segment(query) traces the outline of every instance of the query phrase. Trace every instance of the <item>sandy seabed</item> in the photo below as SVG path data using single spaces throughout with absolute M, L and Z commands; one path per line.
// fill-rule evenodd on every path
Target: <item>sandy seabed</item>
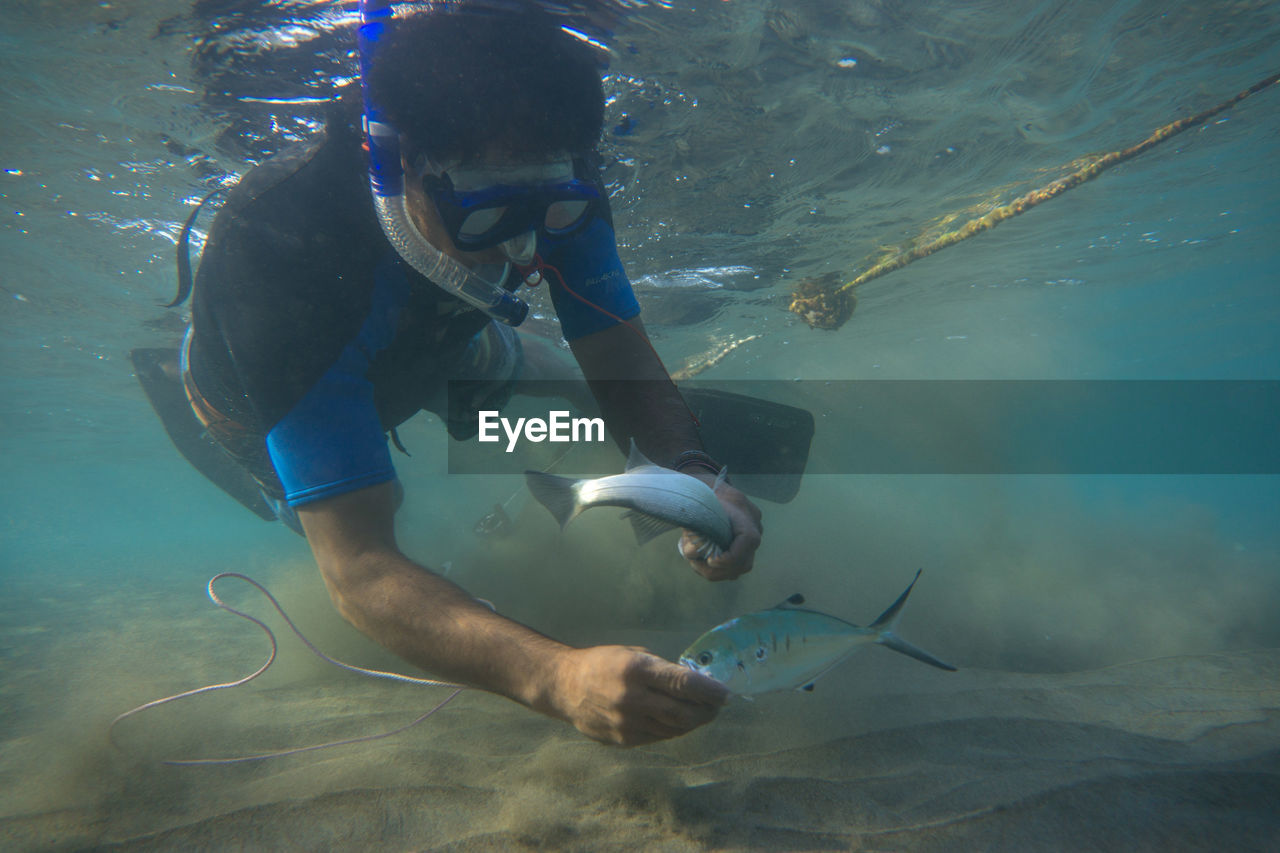
M 245 765 L 195 768 L 162 766 L 159 758 L 242 754 L 376 732 L 407 722 L 445 692 L 370 681 L 332 670 L 283 639 L 280 665 L 252 685 L 159 709 L 120 726 L 121 752 L 107 745 L 106 721 L 129 705 L 195 683 L 230 678 L 260 662 L 265 642 L 255 630 L 217 611 L 173 608 L 159 591 L 153 599 L 131 597 L 134 618 L 110 628 L 62 620 L 59 635 L 9 623 L 4 689 L 8 720 L 0 750 L 0 846 L 7 850 L 309 850 L 708 850 L 1276 850 L 1280 841 L 1280 649 L 1156 658 L 1081 672 L 1034 675 L 977 668 L 944 674 L 875 648 L 835 670 L 812 694 L 786 693 L 731 703 L 715 723 L 676 741 L 630 751 L 604 747 L 498 697 L 468 692 L 417 728 L 389 739 Z M 637 639 L 669 657 L 689 638 L 674 632 L 655 632 Z M 304 628 L 332 617 L 317 600 L 296 615 Z M 106 657 L 126 647 L 135 650 L 127 666 L 107 672 Z M 360 641 L 331 634 L 338 651 Z

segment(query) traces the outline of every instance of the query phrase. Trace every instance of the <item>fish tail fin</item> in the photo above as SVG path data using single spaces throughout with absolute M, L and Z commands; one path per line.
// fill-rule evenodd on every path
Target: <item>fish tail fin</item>
M 875 634 L 875 642 L 925 663 L 949 671 L 957 671 L 955 667 L 936 658 L 927 652 L 903 640 L 893 633 L 907 599 L 921 572 L 919 570 L 912 582 L 893 604 L 882 613 L 868 628 Z
M 906 589 L 890 607 L 885 610 L 869 627 L 870 630 L 878 632 L 891 632 L 895 627 L 908 597 L 920 575 L 922 570 L 918 570 L 915 577 Z
M 536 471 L 525 471 L 526 481 L 531 493 L 553 516 L 562 529 L 582 510 L 578 501 L 576 487 L 579 481 L 575 479 Z
M 948 671 L 956 671 L 957 668 L 933 656 L 927 652 L 903 640 L 893 633 L 885 630 L 877 636 L 876 642 L 900 653 L 907 655 L 932 666 Z

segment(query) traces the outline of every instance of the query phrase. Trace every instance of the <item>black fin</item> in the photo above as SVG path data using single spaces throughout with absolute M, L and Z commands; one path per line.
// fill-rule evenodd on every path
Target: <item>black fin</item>
M 407 456 L 412 456 L 407 449 L 406 449 L 398 435 L 397 429 L 393 427 L 389 431 L 392 442 L 395 448 L 400 452 Z
M 177 245 L 177 265 L 178 291 L 173 301 L 163 307 L 172 308 L 181 305 L 189 296 L 193 288 L 194 277 L 192 273 L 189 248 L 190 233 L 199 214 L 207 202 L 215 196 L 222 193 L 224 189 L 220 188 L 214 190 L 202 198 L 185 222 L 181 230 Z
M 812 683 L 807 684 L 800 688 L 803 692 L 813 692 L 816 684 Z
M 787 609 L 791 607 L 796 607 L 804 604 L 806 600 L 804 596 L 799 593 L 795 593 L 783 601 L 776 605 L 773 609 Z
M 916 576 L 906 589 L 892 605 L 888 608 L 868 627 L 872 630 L 891 630 L 916 582 L 920 576 L 922 570 L 918 570 Z
M 699 425 L 699 432 L 705 452 L 733 472 L 733 485 L 750 496 L 785 504 L 795 497 L 800 488 L 815 430 L 815 417 L 807 410 L 769 400 L 687 383 L 680 383 L 680 391 Z M 767 381 L 760 388 L 770 387 Z
M 912 582 L 896 601 L 868 627 L 878 635 L 875 642 L 935 667 L 949 671 L 956 671 L 956 667 L 942 661 L 921 649 L 896 636 L 893 631 L 902 609 L 915 583 L 921 574 L 919 569 Z
M 138 348 L 131 351 L 130 356 L 136 376 L 174 446 L 193 467 L 235 500 L 264 520 L 275 521 L 278 516 L 264 498 L 258 484 L 248 472 L 232 460 L 208 434 L 204 426 L 193 414 L 180 378 L 178 349 Z

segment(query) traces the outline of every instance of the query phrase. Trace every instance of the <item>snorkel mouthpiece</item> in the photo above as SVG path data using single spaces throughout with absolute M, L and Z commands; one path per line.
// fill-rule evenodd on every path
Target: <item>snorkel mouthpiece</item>
M 404 176 L 398 132 L 375 103 L 370 84 L 372 63 L 377 44 L 392 16 L 392 0 L 360 0 L 361 23 L 358 38 L 364 111 L 363 124 L 369 151 L 369 179 L 375 210 L 384 234 L 402 258 L 433 283 L 496 320 L 511 326 L 518 326 L 528 315 L 527 304 L 497 284 L 488 281 L 434 246 L 418 231 L 407 211 L 404 187 Z

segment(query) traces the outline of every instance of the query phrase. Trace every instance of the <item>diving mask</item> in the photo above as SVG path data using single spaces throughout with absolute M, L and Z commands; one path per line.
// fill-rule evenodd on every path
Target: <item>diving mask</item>
M 568 160 L 552 164 L 499 167 L 458 167 L 428 170 L 421 181 L 424 193 L 432 200 L 449 235 L 458 248 L 465 251 L 478 251 L 499 246 L 518 264 L 527 263 L 532 257 L 537 235 L 564 236 L 583 226 L 601 195 L 597 184 L 577 177 L 577 162 Z

